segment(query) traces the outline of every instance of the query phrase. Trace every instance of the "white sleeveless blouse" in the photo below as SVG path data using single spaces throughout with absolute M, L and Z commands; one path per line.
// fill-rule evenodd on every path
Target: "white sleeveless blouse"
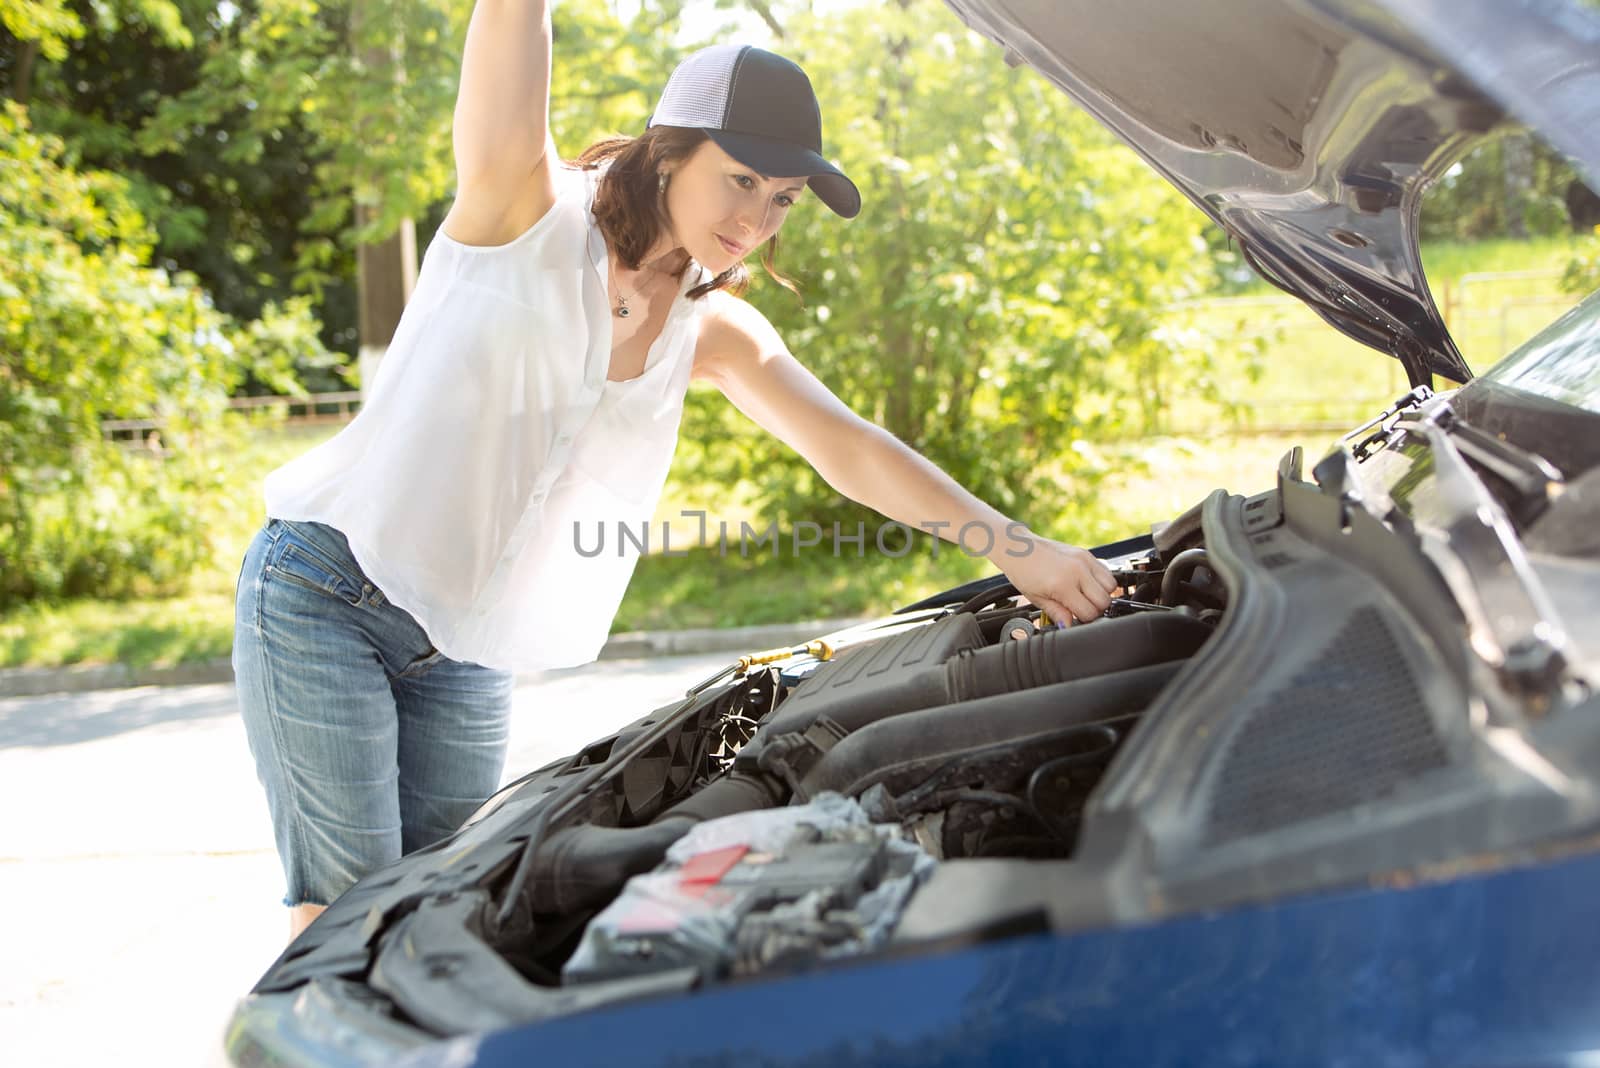
M 267 476 L 264 493 L 269 517 L 325 523 L 343 532 L 359 565 L 391 602 L 411 613 L 445 656 L 497 668 L 525 671 L 574 666 L 597 658 L 639 556 L 631 541 L 619 553 L 617 523 L 637 530 L 652 517 L 672 459 L 704 303 L 685 296 L 710 274 L 692 263 L 640 376 L 619 383 L 606 378 L 613 342 L 606 244 L 590 210 L 598 175 L 560 168 L 557 202 L 538 223 L 503 246 L 467 247 L 438 231 L 424 256 L 416 286 L 361 411 L 339 434 Z M 607 533 L 603 552 L 594 555 L 602 524 Z

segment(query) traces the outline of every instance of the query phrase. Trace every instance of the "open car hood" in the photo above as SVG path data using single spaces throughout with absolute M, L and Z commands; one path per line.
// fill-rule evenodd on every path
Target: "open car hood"
M 1341 332 L 1403 361 L 1413 385 L 1426 384 L 1432 372 L 1461 383 L 1472 377 L 1427 288 L 1417 247 L 1422 190 L 1486 135 L 1509 123 L 1526 125 L 1577 163 L 1589 183 L 1600 189 L 1600 15 L 1565 0 L 1184 0 L 946 0 L 962 19 L 1066 91 L 1226 229 L 1262 276 L 1303 300 Z

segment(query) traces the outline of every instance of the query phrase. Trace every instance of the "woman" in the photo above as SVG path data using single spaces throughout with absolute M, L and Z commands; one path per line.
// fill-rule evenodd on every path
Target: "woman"
M 500 783 L 513 672 L 586 663 L 598 654 L 637 557 L 579 552 L 568 532 L 579 522 L 651 516 L 669 466 L 688 380 L 708 380 L 742 411 L 798 451 L 835 490 L 900 522 L 955 533 L 986 528 L 991 558 L 1026 595 L 1061 620 L 1098 616 L 1115 588 L 1108 570 L 1085 551 L 1033 535 L 969 493 L 888 433 L 854 415 L 796 360 L 760 312 L 740 299 L 746 257 L 761 247 L 767 262 L 788 211 L 810 195 L 846 218 L 861 206 L 855 184 L 821 156 L 820 117 L 810 83 L 797 66 L 761 49 L 721 45 L 696 53 L 674 72 L 644 135 L 594 145 L 572 169 L 559 161 L 547 126 L 551 36 L 542 0 L 479 0 L 469 26 L 453 129 L 459 195 L 426 255 L 416 288 L 361 414 L 338 435 L 267 478 L 268 522 L 246 553 L 237 596 L 234 663 L 249 741 L 268 800 L 288 887 L 291 939 L 359 877 L 453 831 Z

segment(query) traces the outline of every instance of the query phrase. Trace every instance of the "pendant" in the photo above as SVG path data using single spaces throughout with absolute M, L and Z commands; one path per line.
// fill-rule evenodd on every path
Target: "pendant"
M 624 318 L 629 317 L 630 311 L 625 300 L 619 298 L 619 302 L 615 313 L 620 317 Z

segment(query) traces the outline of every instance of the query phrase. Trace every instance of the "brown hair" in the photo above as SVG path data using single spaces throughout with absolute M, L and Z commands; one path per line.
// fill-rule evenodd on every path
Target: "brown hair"
M 596 170 L 608 161 L 610 165 L 596 189 L 593 210 L 599 227 L 621 263 L 630 270 L 639 270 L 643 255 L 669 226 L 658 178 L 663 165 L 685 160 L 709 137 L 702 130 L 658 125 L 637 137 L 614 136 L 597 141 L 582 152 L 574 163 L 581 170 Z M 721 288 L 740 296 L 749 286 L 749 273 L 740 261 L 708 282 L 694 288 L 687 295 L 694 300 Z M 761 265 L 774 281 L 798 295 L 797 284 L 776 270 L 775 259 L 779 243 L 775 233 L 762 248 Z

